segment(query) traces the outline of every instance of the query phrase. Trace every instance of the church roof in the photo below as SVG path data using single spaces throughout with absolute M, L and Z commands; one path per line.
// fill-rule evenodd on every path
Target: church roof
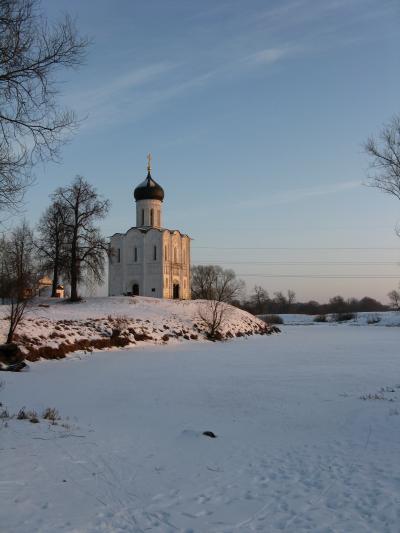
M 151 173 L 149 168 L 148 173 L 146 179 L 137 186 L 134 191 L 134 197 L 136 201 L 138 200 L 153 199 L 163 201 L 164 197 L 164 191 L 162 187 L 152 178 Z
M 125 236 L 131 231 L 138 231 L 141 233 L 145 234 L 151 231 L 156 231 L 162 233 L 167 232 L 171 234 L 177 233 L 182 237 L 187 237 L 191 240 L 192 240 L 189 236 L 189 235 L 183 233 L 176 229 L 160 228 L 148 226 L 149 227 L 137 227 L 135 226 L 130 228 L 124 233 L 115 233 L 109 237 L 111 239 L 117 236 Z

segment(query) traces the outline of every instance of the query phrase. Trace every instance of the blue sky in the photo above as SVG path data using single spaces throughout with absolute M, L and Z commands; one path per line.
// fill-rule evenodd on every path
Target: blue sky
M 398 112 L 399 64 L 398 42 L 400 10 L 398 0 L 297 0 L 109 1 L 45 0 L 42 5 L 51 21 L 66 12 L 76 16 L 79 29 L 93 40 L 84 68 L 63 74 L 61 88 L 63 101 L 86 118 L 72 141 L 63 150 L 62 162 L 37 168 L 37 185 L 29 192 L 27 207 L 28 220 L 35 222 L 48 201 L 48 194 L 81 173 L 112 201 L 111 213 L 101 226 L 106 234 L 123 231 L 136 223 L 132 190 L 145 177 L 146 153 L 153 153 L 153 176 L 165 188 L 164 225 L 187 232 L 193 237 L 193 262 L 217 262 L 234 268 L 245 280 L 250 291 L 256 282 L 271 292 L 293 288 L 300 299 L 325 299 L 338 293 L 358 297 L 368 294 L 384 300 L 388 291 L 397 286 L 399 269 L 398 239 L 393 230 L 400 217 L 398 201 L 364 185 L 368 163 L 361 143 Z

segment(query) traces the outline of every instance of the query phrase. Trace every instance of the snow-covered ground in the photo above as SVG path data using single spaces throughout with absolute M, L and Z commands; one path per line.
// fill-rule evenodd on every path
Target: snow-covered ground
M 14 419 L 0 425 L 0 531 L 7 533 L 56 532 L 63 531 L 79 533 L 162 532 L 200 533 L 293 532 L 398 533 L 400 521 L 400 416 L 399 334 L 397 328 L 356 327 L 321 325 L 317 327 L 284 327 L 281 335 L 252 337 L 220 343 L 186 343 L 84 355 L 33 364 L 29 372 L 17 374 L 5 373 L 0 376 L 5 383 L 0 390 L 0 401 L 13 413 L 23 406 L 41 413 L 47 407 L 56 407 L 63 419 L 56 425 Z M 217 433 L 216 440 L 202 435 L 205 429 Z
M 355 318 L 346 322 L 339 323 L 343 326 L 345 324 L 355 326 L 363 325 L 376 326 L 396 327 L 400 326 L 400 311 L 386 311 L 384 312 L 367 312 L 355 313 Z M 331 315 L 327 314 L 327 322 L 317 322 L 314 320 L 317 315 L 293 314 L 278 314 L 283 320 L 285 325 L 318 325 L 316 326 L 324 325 L 328 323 L 333 326 L 340 324 L 333 319 Z M 260 315 L 261 317 L 266 315 Z

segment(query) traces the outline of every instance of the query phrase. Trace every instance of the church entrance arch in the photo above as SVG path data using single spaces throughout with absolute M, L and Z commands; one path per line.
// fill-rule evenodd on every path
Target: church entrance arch
M 139 295 L 139 285 L 136 283 L 134 283 L 132 289 L 132 295 L 135 296 Z
M 179 283 L 174 283 L 173 286 L 173 299 L 179 299 L 180 297 L 180 287 Z

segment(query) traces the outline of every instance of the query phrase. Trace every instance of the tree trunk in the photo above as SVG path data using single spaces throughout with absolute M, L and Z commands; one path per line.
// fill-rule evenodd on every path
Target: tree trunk
M 74 243 L 72 247 L 71 259 L 70 280 L 71 286 L 71 290 L 70 301 L 75 302 L 79 301 L 77 286 L 78 282 L 78 264 L 76 256 L 76 251 Z
M 71 253 L 70 276 L 71 290 L 70 301 L 75 302 L 79 301 L 78 290 L 77 292 L 78 274 L 77 247 L 78 235 L 78 229 L 77 231 L 78 223 L 78 212 L 76 207 L 75 212 L 75 224 L 73 232 L 71 247 Z
M 75 260 L 71 266 L 71 281 L 70 279 L 71 285 L 71 291 L 70 300 L 74 302 L 79 301 L 79 298 L 77 288 L 77 267 L 76 262 Z
M 57 296 L 58 278 L 58 260 L 56 259 L 53 270 L 53 275 L 52 290 L 51 297 L 53 297 L 53 298 Z
M 8 344 L 12 343 L 14 334 L 14 333 L 11 323 L 10 326 L 7 337 L 6 343 Z
M 55 249 L 55 255 L 54 260 L 53 275 L 52 290 L 51 297 L 54 297 L 53 298 L 57 296 L 58 278 L 60 258 L 59 256 L 60 254 L 60 246 L 59 242 L 58 235 L 56 236 Z
M 12 298 L 11 301 L 9 319 L 9 327 L 7 337 L 7 344 L 12 343 L 15 329 L 15 304 Z

